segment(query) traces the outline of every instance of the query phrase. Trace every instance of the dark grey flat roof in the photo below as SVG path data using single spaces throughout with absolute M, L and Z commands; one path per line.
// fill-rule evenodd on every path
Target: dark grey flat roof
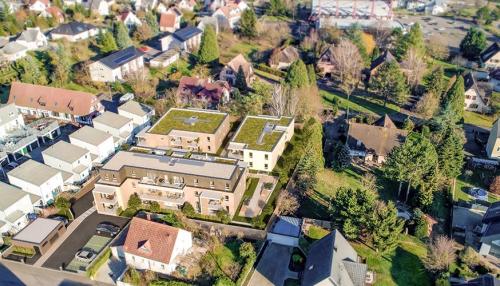
M 84 32 L 89 30 L 96 29 L 96 26 L 90 24 L 79 22 L 73 21 L 73 22 L 62 24 L 53 30 L 52 31 L 51 33 L 69 35 L 77 35 Z
M 183 42 L 188 40 L 193 37 L 203 32 L 198 28 L 189 26 L 184 28 L 183 28 L 174 32 L 173 36 Z
M 114 53 L 106 57 L 102 58 L 99 62 L 100 62 L 108 67 L 112 69 L 115 69 L 123 65 L 144 55 L 145 54 L 141 51 L 132 46 L 129 47 Z
M 301 230 L 301 224 L 302 220 L 299 218 L 292 217 L 286 216 L 280 216 L 273 226 L 272 233 L 284 235 L 288 236 L 299 237 Z

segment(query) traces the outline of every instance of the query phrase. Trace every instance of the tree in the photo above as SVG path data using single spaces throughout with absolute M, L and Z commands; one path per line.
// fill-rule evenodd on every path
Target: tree
M 155 77 L 151 77 L 150 73 L 145 69 L 144 70 L 140 70 L 127 74 L 126 78 L 135 95 L 145 99 L 154 97 L 156 94 L 156 88 L 158 84 L 159 80 Z
M 158 202 L 154 201 L 153 201 L 149 204 L 149 208 L 151 212 L 156 213 L 160 212 L 161 208 L 160 204 Z
M 408 97 L 409 93 L 408 88 L 406 84 L 404 75 L 400 69 L 399 64 L 395 61 L 390 61 L 392 62 L 385 63 L 380 67 L 375 75 L 370 78 L 370 87 L 379 93 L 384 97 L 384 107 L 389 99 L 399 104 L 405 103 Z
M 215 283 L 214 286 L 232 286 L 236 285 L 231 279 L 225 276 L 218 277 Z
M 476 20 L 480 23 L 488 25 L 497 20 L 498 18 L 498 6 L 496 7 L 497 11 L 493 10 L 492 12 L 489 8 L 487 4 L 476 11 Z
M 351 41 L 346 39 L 342 39 L 339 44 L 335 46 L 333 50 L 332 59 L 338 73 L 339 79 L 341 83 L 342 89 L 346 92 L 349 96 L 358 84 L 360 80 L 361 74 L 363 67 L 363 60 L 357 48 Z
M 369 220 L 369 228 L 371 237 L 371 241 L 376 251 L 384 253 L 389 252 L 395 249 L 398 243 L 400 233 L 402 232 L 404 224 L 402 220 L 398 218 L 398 212 L 393 202 L 391 201 L 387 204 L 381 201 L 377 201 L 373 212 Z
M 349 239 L 355 239 L 367 228 L 376 198 L 374 193 L 370 191 L 362 189 L 354 189 L 342 187 L 337 190 L 331 202 L 331 217 L 333 218 L 333 222 L 338 226 L 343 234 Z
M 350 166 L 351 162 L 351 158 L 350 151 L 349 147 L 347 145 L 340 142 L 337 142 L 334 148 L 333 153 L 333 166 L 336 171 L 341 171 L 345 169 Z
M 189 217 L 189 216 L 193 216 L 195 214 L 195 210 L 193 206 L 188 202 L 184 202 L 184 203 L 181 210 L 183 214 L 184 214 Z
M 435 96 L 440 100 L 447 87 L 447 82 L 442 65 L 439 65 L 439 66 L 435 68 L 428 74 L 424 77 L 424 83 L 425 89 L 427 93 L 431 93 Z
M 244 242 L 240 245 L 239 249 L 239 253 L 240 257 L 247 258 L 254 257 L 255 259 L 256 255 L 255 250 L 253 245 L 249 242 Z
M 19 81 L 26 83 L 42 85 L 47 85 L 48 82 L 46 72 L 42 65 L 42 63 L 35 58 L 29 55 L 16 61 L 13 66 L 18 75 Z
M 472 60 L 477 60 L 481 52 L 486 48 L 487 42 L 486 35 L 480 30 L 475 27 L 471 26 L 471 27 L 463 39 L 460 44 L 460 50 L 465 58 Z
M 358 24 L 352 24 L 345 32 L 345 33 L 347 37 L 356 47 L 361 57 L 363 64 L 369 64 L 370 59 L 365 42 L 363 39 L 364 34 L 362 29 L 360 25 Z
M 403 59 L 402 66 L 406 73 L 408 83 L 411 87 L 415 89 L 420 83 L 423 76 L 427 69 L 427 66 L 422 56 L 422 53 L 418 51 L 414 46 L 408 50 L 404 60 Z
M 495 194 L 500 194 L 500 176 L 495 176 L 491 183 L 489 187 L 489 191 Z
M 257 27 L 256 29 L 257 18 L 255 13 L 253 7 L 249 7 L 243 11 L 240 21 L 239 30 L 242 35 L 251 38 L 257 36 Z
M 361 179 L 361 183 L 364 189 L 368 190 L 369 191 L 376 192 L 377 190 L 377 184 L 375 175 L 369 172 L 366 172 Z
M 465 92 L 464 83 L 464 79 L 462 76 L 458 76 L 456 80 L 453 84 L 450 89 L 443 98 L 442 102 L 445 109 L 449 109 L 450 112 L 453 116 L 453 118 L 456 122 L 462 120 L 464 113 Z
M 128 208 L 135 210 L 139 210 L 142 206 L 142 202 L 140 198 L 136 192 L 129 197 L 128 204 Z
M 415 227 L 414 232 L 414 236 L 421 240 L 423 240 L 428 237 L 428 231 L 429 225 L 424 213 L 418 208 L 417 207 L 414 211 L 414 221 Z
M 415 128 L 415 125 L 412 119 L 408 116 L 407 117 L 404 121 L 403 124 L 403 129 L 410 132 Z
M 276 210 L 279 215 L 293 215 L 298 209 L 300 205 L 298 199 L 292 194 L 288 191 L 287 190 L 283 190 L 279 195 Z
M 403 35 L 399 34 L 396 35 L 396 41 L 395 48 L 393 51 L 394 56 L 396 57 L 398 61 L 402 60 L 407 56 L 407 52 L 412 48 L 416 49 L 420 55 L 423 55 L 425 51 L 425 46 L 423 34 L 421 27 L 417 22 L 411 27 L 409 32 Z
M 66 198 L 62 196 L 58 196 L 55 201 L 55 205 L 58 209 L 65 210 L 69 209 L 71 206 L 71 205 L 70 201 Z
M 60 43 L 55 50 L 49 50 L 48 54 L 50 65 L 50 74 L 51 82 L 56 86 L 61 87 L 67 83 L 68 83 L 71 77 L 71 73 L 72 71 L 70 55 L 68 53 Z
M 317 84 L 316 71 L 315 73 L 314 65 L 310 64 L 308 65 L 307 66 L 307 70 L 308 74 L 309 84 L 312 86 L 316 86 Z
M 430 92 L 426 92 L 419 100 L 416 105 L 415 107 L 415 111 L 419 114 L 425 119 L 429 119 L 433 117 L 437 113 L 439 109 L 439 105 L 440 101 L 438 97 L 434 93 Z
M 270 0 L 269 4 L 266 10 L 266 14 L 272 16 L 287 16 L 289 12 L 283 0 Z
M 429 243 L 428 248 L 427 256 L 424 261 L 426 268 L 431 271 L 438 272 L 442 272 L 447 271 L 450 265 L 455 262 L 456 256 L 454 246 L 454 241 L 450 239 L 445 236 L 439 236 L 433 240 Z
M 107 54 L 115 51 L 118 50 L 118 47 L 113 36 L 111 32 L 106 31 L 104 32 L 100 31 L 100 32 L 97 39 L 97 45 L 102 53 Z
M 458 177 L 461 173 L 464 162 L 464 152 L 463 147 L 465 142 L 464 137 L 463 131 L 461 129 L 462 134 L 457 133 L 460 131 L 449 128 L 446 133 L 444 138 L 437 148 L 439 161 L 439 166 L 440 172 L 445 178 L 452 179 Z
M 200 47 L 198 55 L 198 61 L 202 64 L 211 64 L 219 60 L 219 49 L 216 35 L 214 30 L 212 26 L 208 25 L 205 29 L 202 35 Z
M 474 268 L 480 264 L 481 262 L 481 258 L 479 254 L 472 247 L 468 246 L 467 245 L 460 253 L 460 260 L 464 263 L 470 268 Z
M 145 16 L 145 20 L 147 25 L 150 29 L 151 33 L 154 35 L 158 34 L 160 30 L 157 18 L 153 11 L 148 11 Z
M 224 224 L 228 224 L 231 220 L 231 218 L 227 210 L 224 209 L 220 209 L 216 211 L 216 217 Z
M 117 20 L 114 24 L 114 35 L 116 43 L 119 49 L 123 49 L 128 47 L 132 45 L 132 42 L 129 36 L 129 32 L 127 28 L 122 22 L 118 21 Z
M 240 91 L 245 92 L 248 88 L 246 80 L 245 74 L 241 65 L 240 65 L 237 72 L 235 80 L 235 84 L 234 86 L 240 90 Z
M 305 87 L 309 85 L 309 79 L 307 70 L 306 66 L 302 60 L 300 59 L 299 59 L 292 63 L 292 64 L 288 70 L 286 75 L 285 78 L 285 82 L 292 88 L 300 88 Z
M 150 25 L 144 24 L 139 26 L 135 29 L 135 30 L 133 34 L 134 39 L 135 39 L 140 42 L 144 41 L 151 38 L 154 34 L 149 26 Z

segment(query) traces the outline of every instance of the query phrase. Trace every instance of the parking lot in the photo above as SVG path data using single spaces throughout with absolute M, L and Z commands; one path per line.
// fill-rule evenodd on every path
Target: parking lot
M 112 238 L 98 235 L 93 235 L 90 239 L 82 248 L 82 249 L 90 251 L 97 254 L 101 252 Z M 66 269 L 74 272 L 81 271 L 85 271 L 87 266 L 95 259 L 95 257 L 88 261 L 83 261 L 80 259 L 75 258 L 67 265 Z
M 59 269 L 64 266 L 65 267 L 69 265 L 74 258 L 76 253 L 85 246 L 96 233 L 96 227 L 99 223 L 108 222 L 116 225 L 122 228 L 125 226 L 129 219 L 127 218 L 103 215 L 94 212 L 81 223 L 78 227 L 60 246 L 48 259 L 42 266 L 45 267 L 55 269 Z M 97 247 L 96 244 L 102 243 L 102 241 L 94 239 L 91 243 L 93 247 Z M 71 265 L 75 267 L 75 264 Z

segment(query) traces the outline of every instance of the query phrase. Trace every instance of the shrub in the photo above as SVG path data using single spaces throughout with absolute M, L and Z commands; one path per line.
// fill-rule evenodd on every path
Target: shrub
M 93 261 L 93 262 L 87 270 L 86 274 L 87 274 L 88 277 L 93 278 L 101 266 L 110 258 L 111 254 L 111 249 L 108 247 L 101 256 L 97 259 Z
M 474 268 L 481 263 L 480 262 L 481 259 L 478 253 L 472 248 L 468 246 L 460 253 L 460 260 L 469 267 L 472 268 Z
M 231 219 L 228 212 L 225 210 L 219 210 L 217 211 L 216 212 L 216 217 L 220 219 L 220 221 L 224 224 L 228 224 L 231 220 Z
M 184 226 L 183 224 L 174 213 L 167 213 L 162 216 L 161 220 L 174 227 L 183 228 Z
M 184 282 L 168 280 L 157 280 L 150 283 L 149 286 L 190 286 L 193 284 L 189 284 Z
M 185 202 L 182 207 L 181 211 L 187 216 L 194 216 L 195 214 L 195 210 L 193 206 L 188 202 Z
M 415 217 L 415 225 L 414 236 L 421 240 L 422 240 L 428 237 L 428 223 L 423 212 L 419 209 L 417 208 L 414 213 Z
M 255 250 L 252 244 L 248 242 L 245 242 L 241 244 L 239 248 L 239 252 L 240 256 L 244 258 L 255 257 L 256 255 Z
M 297 254 L 293 254 L 292 256 L 292 260 L 294 264 L 299 264 L 303 262 L 303 257 L 301 255 Z
M 216 281 L 214 285 L 217 286 L 234 286 L 235 284 L 230 278 L 223 276 L 225 277 L 219 277 Z
M 150 204 L 149 208 L 151 212 L 157 213 L 160 212 L 161 208 L 160 204 L 158 202 L 154 201 L 153 200 Z
M 132 209 L 137 210 L 141 209 L 142 205 L 142 202 L 137 193 L 135 193 L 131 195 L 128 201 L 128 208 Z

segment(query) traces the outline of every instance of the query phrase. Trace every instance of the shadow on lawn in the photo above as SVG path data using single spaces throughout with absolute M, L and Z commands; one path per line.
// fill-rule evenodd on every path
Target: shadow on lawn
M 404 286 L 413 285 L 431 285 L 429 277 L 425 269 L 421 260 L 417 255 L 413 254 L 398 246 L 392 259 L 391 267 L 390 269 L 391 275 L 397 285 L 406 285 Z

